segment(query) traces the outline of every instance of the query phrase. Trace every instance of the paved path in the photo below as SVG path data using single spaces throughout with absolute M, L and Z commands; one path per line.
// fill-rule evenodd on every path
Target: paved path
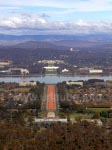
M 48 85 L 47 93 L 47 97 L 46 108 L 47 111 L 55 111 L 56 109 L 56 104 L 55 91 L 55 86 L 53 85 Z

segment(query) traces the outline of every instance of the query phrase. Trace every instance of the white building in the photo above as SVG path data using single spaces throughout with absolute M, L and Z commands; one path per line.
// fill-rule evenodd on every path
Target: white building
M 73 81 L 67 81 L 66 84 L 69 85 L 79 85 L 83 87 L 83 82 Z
M 35 82 L 19 82 L 19 86 L 23 87 L 28 86 L 36 86 L 38 84 Z
M 56 70 L 60 67 L 56 66 L 47 66 L 43 68 L 50 71 L 55 70 Z
M 51 74 L 49 75 L 56 74 L 57 74 L 57 72 L 59 68 L 60 67 L 56 66 L 49 65 L 42 68 L 44 68 L 46 74 Z
M 89 72 L 91 74 L 99 73 L 103 73 L 103 70 L 99 69 L 90 69 Z
M 62 73 L 69 72 L 69 70 L 65 68 L 62 70 Z
M 55 113 L 53 112 L 48 112 L 47 114 L 47 118 L 55 118 Z
M 20 68 L 10 68 L 9 71 L 10 72 L 16 71 L 20 71 L 22 75 L 27 74 L 29 74 L 29 70 L 28 69 Z
M 21 74 L 29 74 L 29 70 L 27 69 L 21 69 Z
M 11 64 L 13 62 L 11 61 L 0 61 L 0 66 L 7 66 Z
M 55 119 L 49 118 L 36 118 L 35 116 L 34 121 L 34 123 L 39 123 L 37 124 L 46 123 L 57 123 L 55 122 L 67 123 L 67 118 L 53 118 Z

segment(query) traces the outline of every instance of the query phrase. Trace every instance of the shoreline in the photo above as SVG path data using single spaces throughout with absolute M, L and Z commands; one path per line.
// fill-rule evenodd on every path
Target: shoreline
M 44 76 L 40 75 L 36 75 L 22 76 L 12 75 L 14 76 L 4 76 L 0 77 L 0 82 L 17 82 L 15 83 L 23 82 L 38 81 L 42 83 L 51 84 L 51 83 L 53 84 L 66 81 L 86 81 L 90 79 L 100 79 L 106 81 L 112 81 L 112 75 L 105 76 L 93 75 L 90 76 L 86 75 L 77 75 L 73 76 L 72 74 L 72 76 L 68 75 L 59 75 L 61 76 L 57 75 L 52 76 L 50 75 Z
M 36 74 L 22 75 L 5 75 L 1 74 L 3 75 L 0 74 L 0 77 L 4 78 L 2 77 L 6 78 L 4 77 L 20 77 L 24 78 L 31 77 L 40 77 L 51 76 L 64 77 L 78 77 L 76 76 L 83 77 L 87 77 L 85 76 L 90 77 L 97 77 L 95 76 L 99 77 L 110 76 L 112 76 L 112 74 L 73 74 L 75 75 L 71 74 L 59 74 L 61 75 L 57 74 L 59 75 L 55 74 L 50 74 L 44 75 L 40 74 Z

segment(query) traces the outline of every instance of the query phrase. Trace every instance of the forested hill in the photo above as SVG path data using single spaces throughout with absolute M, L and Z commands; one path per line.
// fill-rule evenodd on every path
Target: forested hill
M 58 49 L 56 50 L 66 49 L 66 47 L 64 46 L 58 46 L 49 42 L 43 41 L 27 41 L 25 42 L 19 43 L 11 46 L 12 48 L 16 48 L 29 49 L 36 49 L 38 48 L 49 49 L 47 48 L 52 49 Z
M 93 65 L 106 65 L 104 66 L 111 65 L 112 63 L 112 44 L 107 44 L 97 47 L 99 46 L 83 47 L 78 46 L 80 47 L 74 47 L 72 52 L 71 50 L 70 52 L 70 47 L 62 46 L 58 46 L 54 44 L 48 42 L 40 41 L 30 41 L 28 42 L 24 42 L 10 46 L 0 46 L 0 59 L 11 60 L 15 63 L 17 64 L 21 64 L 21 63 L 25 65 L 32 64 L 36 61 L 46 59 L 58 59 L 63 60 L 67 63 L 74 65 L 82 66 L 85 65 L 85 66 L 90 64 Z

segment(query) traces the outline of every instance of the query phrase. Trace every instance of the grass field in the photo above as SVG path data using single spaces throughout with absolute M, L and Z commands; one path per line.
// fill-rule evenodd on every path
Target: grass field
M 109 108 L 87 108 L 87 110 L 94 111 L 94 112 L 98 112 L 107 111 L 111 109 Z
M 47 115 L 46 114 L 46 112 L 44 111 L 42 111 L 38 113 L 38 115 L 43 116 Z
M 2 91 L 6 89 L 2 87 L 1 88 L 0 86 L 0 91 Z
M 69 117 L 82 118 L 88 119 L 92 118 L 93 114 L 82 114 L 78 113 L 74 113 L 69 115 L 71 116 Z
M 29 92 L 30 88 L 25 88 L 27 87 L 23 88 L 19 88 L 11 89 L 16 92 L 16 91 L 23 92 Z

